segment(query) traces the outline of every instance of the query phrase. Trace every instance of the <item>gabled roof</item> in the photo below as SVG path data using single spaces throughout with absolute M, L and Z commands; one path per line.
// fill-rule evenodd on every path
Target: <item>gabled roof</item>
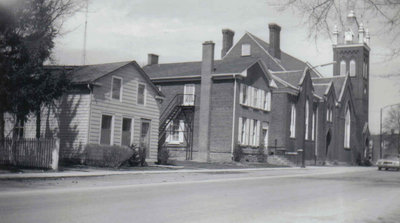
M 182 77 L 186 77 L 196 75 L 201 75 L 201 60 L 196 62 L 173 63 L 161 64 L 147 65 L 143 67 L 145 71 L 151 79 L 163 78 Z M 241 73 L 259 60 L 258 58 L 248 57 L 242 57 L 244 58 L 227 59 L 214 61 L 214 69 L 213 73 L 216 74 Z
M 297 88 L 299 85 L 302 79 L 304 70 L 296 70 L 294 71 L 282 71 L 278 72 L 270 71 L 275 77 L 277 77 L 282 80 Z
M 273 59 L 282 67 L 286 70 L 302 70 L 306 67 L 306 63 L 288 54 L 281 50 L 281 59 L 279 59 L 272 57 L 269 53 L 269 56 Z M 269 43 L 266 42 L 260 38 L 250 33 L 246 33 L 248 34 L 257 42 L 258 42 L 261 47 L 266 51 L 268 52 L 269 47 L 270 47 Z
M 313 84 L 314 88 L 314 93 L 320 97 L 322 97 L 326 95 L 327 95 L 329 89 L 331 84 Z
M 52 65 L 48 65 L 44 67 L 52 72 L 65 71 L 67 72 L 67 76 L 73 84 L 89 84 L 93 83 L 100 78 L 117 70 L 129 64 L 133 65 L 148 83 L 156 92 L 160 96 L 165 97 L 158 89 L 150 80 L 148 76 L 142 68 L 134 61 L 127 61 L 121 62 L 98 64 L 78 66 L 72 66 Z
M 313 83 L 315 84 L 319 84 L 328 83 L 332 82 L 334 86 L 336 97 L 337 98 L 339 99 L 343 88 L 345 84 L 346 76 L 334 76 L 332 77 L 314 78 L 312 78 Z
M 132 61 L 126 61 L 124 62 L 107 63 L 101 64 L 89 65 L 81 66 L 73 71 L 71 74 L 71 81 L 74 83 L 89 83 L 94 81 L 118 69 L 130 63 L 132 63 Z

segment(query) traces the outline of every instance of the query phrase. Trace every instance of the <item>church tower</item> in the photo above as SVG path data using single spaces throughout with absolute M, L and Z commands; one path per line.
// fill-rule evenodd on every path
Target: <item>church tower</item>
M 358 23 L 354 11 L 350 11 L 347 17 L 346 23 L 340 32 L 337 27 L 334 28 L 333 59 L 336 63 L 333 67 L 333 76 L 349 76 L 353 88 L 354 110 L 357 115 L 358 127 L 362 130 L 368 122 L 369 77 L 369 56 L 370 52 L 369 43 L 369 35 L 368 30 L 365 30 L 362 23 Z

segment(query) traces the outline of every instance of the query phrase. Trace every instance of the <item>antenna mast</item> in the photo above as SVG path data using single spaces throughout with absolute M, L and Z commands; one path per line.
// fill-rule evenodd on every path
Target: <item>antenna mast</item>
M 82 64 L 85 65 L 86 63 L 86 48 L 87 32 L 87 28 L 88 12 L 88 4 L 89 4 L 88 0 L 85 1 L 86 3 L 85 20 L 84 35 L 83 52 L 83 58 L 82 56 L 83 61 Z

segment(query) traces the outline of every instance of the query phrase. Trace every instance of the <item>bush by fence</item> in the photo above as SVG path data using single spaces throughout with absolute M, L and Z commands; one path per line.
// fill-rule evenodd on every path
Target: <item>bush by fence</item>
M 122 163 L 127 160 L 133 155 L 134 151 L 127 147 L 118 146 L 114 145 L 113 146 L 109 145 L 89 144 L 85 146 L 85 151 L 82 158 L 84 164 L 92 166 L 107 167 L 118 168 Z
M 10 137 L 0 141 L 0 164 L 7 165 L 15 165 L 19 167 L 28 167 L 39 168 L 54 169 L 54 170 L 58 168 L 59 148 L 59 140 L 55 139 L 20 139 L 13 141 Z

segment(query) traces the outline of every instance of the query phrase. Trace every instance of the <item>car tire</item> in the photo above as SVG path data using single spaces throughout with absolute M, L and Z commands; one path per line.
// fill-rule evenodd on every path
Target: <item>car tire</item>
M 381 167 L 378 167 L 379 172 L 381 169 Z
M 389 168 L 385 168 L 386 172 Z

